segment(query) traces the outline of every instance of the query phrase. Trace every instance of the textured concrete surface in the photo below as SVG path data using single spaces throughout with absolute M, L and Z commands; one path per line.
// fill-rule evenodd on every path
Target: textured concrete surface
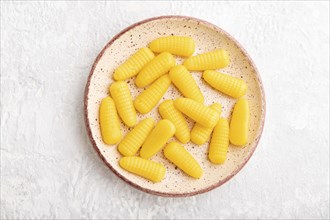
M 242 218 L 329 219 L 329 2 L 237 2 L 92 2 L 29 2 L 1 2 L 1 213 L 0 218 L 42 219 L 133 218 L 145 219 L 154 218 L 191 218 L 195 219 Z M 86 134 L 83 119 L 83 95 L 86 79 L 94 59 L 109 39 L 122 29 L 135 22 L 146 18 L 167 14 L 189 15 L 209 21 L 225 29 L 243 44 L 258 66 L 265 86 L 267 101 L 266 126 L 259 147 L 245 168 L 233 179 L 221 187 L 208 193 L 193 197 L 176 199 L 155 197 L 136 190 L 121 181 L 105 167 L 92 149 Z

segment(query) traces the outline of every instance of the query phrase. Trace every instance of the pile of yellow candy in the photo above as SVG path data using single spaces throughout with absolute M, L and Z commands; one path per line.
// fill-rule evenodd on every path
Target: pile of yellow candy
M 212 132 L 208 157 L 213 164 L 223 164 L 226 160 L 229 142 L 237 146 L 243 146 L 247 144 L 249 120 L 249 108 L 247 100 L 241 97 L 246 94 L 247 84 L 242 80 L 213 70 L 223 68 L 229 64 L 229 54 L 224 50 L 217 50 L 191 57 L 195 50 L 195 43 L 191 37 L 171 36 L 156 39 L 150 43 L 148 47 L 142 48 L 117 68 L 113 76 L 116 82 L 112 83 L 109 89 L 111 97 L 107 97 L 102 100 L 100 107 L 100 125 L 103 141 L 110 145 L 119 143 L 118 150 L 123 156 L 118 163 L 124 169 L 155 182 L 160 182 L 165 176 L 166 170 L 165 165 L 149 160 L 164 147 L 169 139 L 174 136 L 183 144 L 191 141 L 199 146 L 208 141 Z M 204 71 L 203 79 L 214 88 L 227 95 L 237 99 L 229 126 L 228 119 L 220 117 L 222 107 L 218 102 L 209 106 L 204 105 L 204 97 L 189 71 Z M 202 168 L 192 155 L 178 142 L 170 142 L 163 150 L 164 156 L 184 172 L 194 178 L 200 178 L 203 173 Z M 158 103 L 167 91 L 172 82 L 185 98 L 179 98 L 175 100 L 166 100 L 159 105 L 159 112 L 163 119 L 156 124 L 153 118 L 147 118 L 137 123 L 136 110 L 143 114 L 150 112 Z M 133 101 L 128 85 L 124 80 L 136 76 L 135 84 L 138 88 L 149 86 Z M 135 127 L 123 139 L 117 112 L 125 124 L 129 127 Z M 176 65 L 173 55 L 188 57 L 182 65 Z M 196 122 L 191 132 L 184 115 Z M 135 155 L 140 149 L 139 156 Z M 154 52 L 160 54 L 155 57 Z

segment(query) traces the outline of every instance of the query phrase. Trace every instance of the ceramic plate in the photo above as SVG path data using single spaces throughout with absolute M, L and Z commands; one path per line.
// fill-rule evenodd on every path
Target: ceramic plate
M 265 98 L 261 79 L 253 62 L 241 45 L 227 33 L 215 25 L 195 18 L 178 16 L 163 16 L 141 21 L 127 28 L 114 37 L 98 55 L 89 76 L 85 92 L 85 120 L 88 133 L 93 146 L 106 165 L 119 177 L 129 184 L 143 191 L 163 196 L 189 196 L 205 192 L 220 186 L 231 178 L 242 169 L 252 155 L 256 148 L 262 132 L 265 118 Z M 145 47 L 148 43 L 156 38 L 169 35 L 190 36 L 196 41 L 195 55 L 221 48 L 229 52 L 231 59 L 230 65 L 219 71 L 242 79 L 248 84 L 248 91 L 246 95 L 250 105 L 250 122 L 248 143 L 243 149 L 230 145 L 227 160 L 224 165 L 215 165 L 210 163 L 207 157 L 209 141 L 200 147 L 190 142 L 183 146 L 197 159 L 204 171 L 203 176 L 197 180 L 186 175 L 174 165 L 164 158 L 162 150 L 151 159 L 162 163 L 167 167 L 167 172 L 163 181 L 155 184 L 145 179 L 123 170 L 118 163 L 121 156 L 117 150 L 116 145 L 110 146 L 103 143 L 100 132 L 98 111 L 101 100 L 108 95 L 109 85 L 113 82 L 112 75 L 115 69 L 141 47 Z M 230 118 L 232 110 L 236 100 L 225 95 L 213 89 L 203 81 L 201 72 L 191 72 L 204 96 L 206 106 L 219 101 L 222 105 L 222 117 Z M 161 101 L 168 99 L 175 99 L 182 96 L 172 84 Z M 152 117 L 156 120 L 160 120 L 158 106 L 148 114 L 138 114 L 138 121 L 148 117 Z M 133 99 L 144 89 L 139 89 L 134 85 L 135 78 L 126 80 L 130 87 Z M 123 136 L 130 130 L 122 124 Z M 177 56 L 177 64 L 181 64 L 184 60 Z M 187 119 L 191 128 L 194 124 L 191 120 Z

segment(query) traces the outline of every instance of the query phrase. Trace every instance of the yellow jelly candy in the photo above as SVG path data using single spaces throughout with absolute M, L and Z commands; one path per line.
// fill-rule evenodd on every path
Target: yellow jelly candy
M 134 104 L 136 109 L 141 113 L 145 114 L 149 112 L 154 108 L 164 95 L 169 87 L 171 83 L 171 81 L 168 75 L 164 75 L 158 79 L 152 84 L 135 99 Z
M 174 101 L 174 103 L 175 107 L 180 111 L 196 122 L 200 124 L 205 127 L 208 127 L 213 128 L 216 124 L 219 118 L 219 116 L 216 111 L 207 106 L 204 105 L 191 99 L 185 98 L 179 98 Z
M 207 128 L 198 123 L 196 123 L 193 128 L 191 132 L 191 141 L 196 144 L 199 145 L 201 145 L 205 143 L 209 138 L 212 132 L 213 128 L 214 127 Z M 222 107 L 219 103 L 215 103 L 210 106 L 210 108 L 211 108 L 217 112 L 218 117 L 220 117 Z
M 117 80 L 125 80 L 136 75 L 143 67 L 155 57 L 153 53 L 149 48 L 145 47 L 146 48 L 142 48 L 139 50 L 127 60 L 116 69 L 113 75 L 114 79 Z
M 226 50 L 215 50 L 215 51 L 209 52 L 195 56 L 189 58 L 184 62 L 184 66 L 189 70 L 195 71 L 212 70 L 226 67 L 229 63 L 229 56 Z
M 140 156 L 143 158 L 148 159 L 157 153 L 175 133 L 175 127 L 171 121 L 164 119 L 166 120 L 160 120 L 156 126 L 151 132 L 145 141 L 140 151 Z
M 197 84 L 193 78 L 191 74 L 185 67 L 181 65 L 177 65 L 170 70 L 169 75 L 172 82 L 185 97 L 190 98 L 198 102 L 202 103 L 204 102 L 204 98 Z
M 246 93 L 247 89 L 247 87 L 246 83 L 242 80 L 238 78 L 233 77 L 229 75 L 223 74 L 215 71 L 209 70 L 208 70 L 204 72 L 203 77 L 206 82 L 216 89 L 223 93 L 235 98 L 238 98 L 242 96 Z
M 209 152 L 208 157 L 211 162 L 215 164 L 223 164 L 226 160 L 229 142 L 229 125 L 227 119 L 223 118 L 220 118 L 217 124 L 214 129 L 209 147 Z
M 122 136 L 121 130 L 120 129 L 120 125 L 114 101 L 109 97 L 105 97 L 107 98 L 102 99 L 99 111 L 99 116 L 101 132 L 103 141 L 107 144 L 112 145 L 110 144 L 115 144 L 119 142 Z
M 144 87 L 148 85 L 154 81 L 161 76 L 165 74 L 174 66 L 175 66 L 175 59 L 170 53 L 164 52 L 157 56 L 146 65 L 140 72 L 137 76 L 135 82 L 137 87 Z
M 136 123 L 137 119 L 136 118 L 136 112 L 133 103 L 129 88 L 126 82 L 122 81 L 119 81 L 112 83 L 109 90 L 111 95 L 114 100 L 117 110 L 121 118 L 125 124 L 129 127 L 133 127 Z
M 165 157 L 187 174 L 194 178 L 198 178 L 202 177 L 203 171 L 201 167 L 192 155 L 182 146 L 178 143 L 174 142 L 171 142 L 165 147 L 164 152 Z
M 237 102 L 234 107 L 234 108 L 230 124 L 230 128 L 229 137 L 230 141 L 233 145 L 240 146 L 247 144 L 248 137 L 249 123 L 249 105 L 247 100 L 242 98 L 237 101 Z
M 122 155 L 127 156 L 132 156 L 136 154 L 136 153 L 142 145 L 143 143 L 154 126 L 154 119 L 150 118 L 147 118 L 142 121 L 137 125 L 135 126 L 133 130 L 128 133 L 120 143 L 118 146 L 118 150 Z
M 149 44 L 149 48 L 153 51 L 157 53 L 166 52 L 168 52 L 175 55 L 187 57 L 192 55 L 194 53 L 195 49 L 195 43 L 193 39 L 189 37 L 179 36 L 169 36 L 165 37 L 162 37 L 154 40 Z
M 120 159 L 119 163 L 122 168 L 130 172 L 150 180 L 155 183 L 160 181 L 164 178 L 166 171 L 166 169 L 164 165 L 160 163 L 149 160 L 134 156 L 130 156 L 132 157 L 124 157 Z
M 190 138 L 190 132 L 188 124 L 181 112 L 177 110 L 174 106 L 174 101 L 172 100 L 167 100 L 165 101 L 159 105 L 159 112 L 163 119 L 167 119 L 171 121 L 174 125 L 176 129 L 175 136 L 177 139 L 183 143 L 185 143 L 189 142 Z

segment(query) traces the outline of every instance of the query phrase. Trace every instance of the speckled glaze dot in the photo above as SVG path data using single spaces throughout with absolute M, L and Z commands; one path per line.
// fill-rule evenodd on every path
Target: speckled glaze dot
M 265 119 L 265 98 L 262 83 L 257 70 L 251 59 L 243 48 L 227 33 L 213 24 L 195 18 L 179 16 L 163 16 L 142 21 L 131 26 L 121 32 L 108 43 L 98 56 L 93 66 L 87 82 L 85 93 L 85 118 L 87 131 L 93 146 L 101 158 L 114 173 L 129 184 L 145 192 L 163 196 L 171 196 L 176 197 L 193 195 L 209 191 L 223 184 L 239 172 L 253 154 L 261 135 Z M 156 184 L 121 169 L 118 162 L 121 157 L 116 148 L 105 145 L 102 141 L 98 120 L 98 112 L 100 100 L 108 95 L 108 87 L 113 82 L 112 77 L 114 70 L 137 50 L 143 47 L 156 38 L 169 35 L 188 36 L 193 38 L 196 43 L 195 55 L 218 49 L 226 49 L 230 55 L 231 63 L 225 68 L 217 71 L 243 79 L 248 84 L 248 90 L 245 96 L 248 100 L 250 105 L 250 123 L 248 144 L 243 148 L 229 146 L 226 163 L 222 165 L 214 165 L 208 161 L 207 156 L 208 142 L 197 148 L 191 141 L 183 145 L 201 165 L 204 171 L 203 175 L 200 179 L 196 180 L 184 175 L 171 163 L 166 159 L 161 151 L 154 156 L 153 160 L 164 164 L 167 170 L 164 180 Z M 210 105 L 218 101 L 223 106 L 221 116 L 230 119 L 233 107 L 236 100 L 218 92 L 203 81 L 201 72 L 192 72 L 193 77 L 205 98 L 205 104 Z M 134 85 L 135 77 L 126 80 L 134 100 L 144 89 L 138 88 Z M 162 100 L 175 99 L 182 96 L 172 84 Z M 137 114 L 139 121 L 152 116 L 157 122 L 161 119 L 157 107 L 147 114 Z M 130 130 L 121 123 L 121 129 L 124 136 Z M 176 57 L 177 64 L 182 64 L 184 59 Z M 190 119 L 186 118 L 191 129 L 194 123 Z M 176 141 L 174 137 L 167 142 Z

